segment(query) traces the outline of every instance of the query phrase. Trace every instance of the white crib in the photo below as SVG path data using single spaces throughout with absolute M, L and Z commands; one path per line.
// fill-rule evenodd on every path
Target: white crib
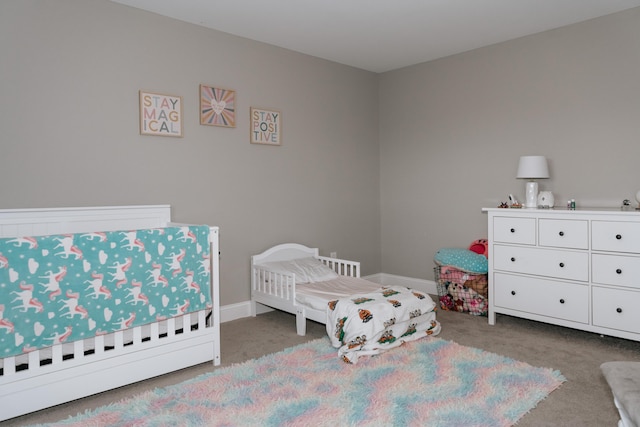
M 15 356 L 0 359 L 0 421 L 184 368 L 209 361 L 216 365 L 220 365 L 219 263 L 218 227 L 210 227 L 211 283 L 212 310 L 203 310 L 137 327 L 70 343 L 65 343 Z M 170 205 L 137 206 L 0 210 L 0 237 L 38 236 L 43 235 L 169 227 L 177 224 L 171 222 Z

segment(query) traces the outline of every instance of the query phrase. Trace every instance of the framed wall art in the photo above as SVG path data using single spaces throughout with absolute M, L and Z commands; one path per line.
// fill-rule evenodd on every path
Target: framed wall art
M 281 125 L 282 127 L 281 113 L 275 110 L 250 107 L 250 142 L 256 144 L 277 145 L 281 145 Z
M 157 93 L 142 91 L 139 91 L 140 117 L 140 134 L 145 135 L 156 135 L 163 136 L 182 137 L 183 129 L 182 104 L 182 97 Z
M 201 84 L 200 87 L 200 124 L 205 125 L 228 127 L 235 127 L 236 121 L 235 113 L 236 105 L 236 93 L 232 90 L 217 88 Z

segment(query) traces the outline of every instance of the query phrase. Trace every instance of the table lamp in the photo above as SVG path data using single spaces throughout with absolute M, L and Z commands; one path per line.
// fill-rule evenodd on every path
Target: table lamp
M 534 179 L 549 178 L 549 174 L 546 157 L 542 156 L 520 156 L 517 174 L 517 178 L 522 179 L 527 179 L 525 190 L 525 199 L 524 208 L 537 208 L 538 184 Z

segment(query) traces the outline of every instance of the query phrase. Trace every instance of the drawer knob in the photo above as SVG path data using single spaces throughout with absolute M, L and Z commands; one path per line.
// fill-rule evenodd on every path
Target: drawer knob
M 511 233 L 515 233 L 515 229 L 513 228 L 511 228 L 510 231 Z
M 619 274 L 623 273 L 622 272 L 622 270 L 620 269 L 616 269 L 616 273 Z
M 564 232 L 562 231 L 561 231 L 559 232 L 559 236 L 562 236 L 560 237 L 564 236 Z
M 560 299 L 559 301 L 562 305 L 563 303 L 564 305 L 565 301 L 564 299 Z
M 618 307 L 616 310 L 617 313 L 622 313 L 623 309 L 622 311 L 622 308 Z
M 618 234 L 615 236 L 617 240 L 621 240 L 622 236 L 619 234 Z
M 513 262 L 515 262 L 516 258 L 515 260 L 515 257 L 511 257 L 510 260 Z
M 559 266 L 562 268 L 564 268 L 565 264 L 562 262 L 558 264 L 560 265 Z
M 515 297 L 516 293 L 516 292 L 512 290 L 511 293 L 511 295 L 514 295 Z

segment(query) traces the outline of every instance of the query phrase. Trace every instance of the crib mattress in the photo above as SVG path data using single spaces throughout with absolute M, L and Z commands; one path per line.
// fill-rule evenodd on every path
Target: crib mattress
M 325 310 L 329 301 L 348 297 L 355 294 L 368 293 L 380 289 L 382 285 L 360 278 L 345 276 L 339 276 L 338 278 L 327 281 L 301 284 L 296 284 L 296 299 L 297 303 L 319 310 Z

